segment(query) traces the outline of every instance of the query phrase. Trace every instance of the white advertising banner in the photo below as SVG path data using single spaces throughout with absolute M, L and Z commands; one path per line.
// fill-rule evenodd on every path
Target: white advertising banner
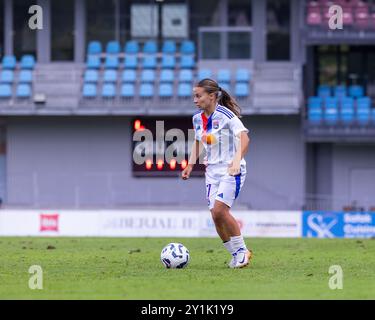
M 233 213 L 234 216 L 239 224 L 242 235 L 249 237 L 302 237 L 302 216 L 300 211 L 239 211 Z M 210 216 L 206 215 L 201 222 L 201 231 L 200 236 L 204 237 L 207 236 L 217 236 L 214 224 Z
M 0 215 L 0 236 L 97 236 L 120 237 L 217 237 L 216 230 L 209 211 L 205 210 L 178 210 L 94 210 L 90 211 L 78 210 L 1 210 Z M 242 234 L 247 237 L 302 237 L 302 213 L 298 211 L 236 211 L 234 215 L 240 227 Z

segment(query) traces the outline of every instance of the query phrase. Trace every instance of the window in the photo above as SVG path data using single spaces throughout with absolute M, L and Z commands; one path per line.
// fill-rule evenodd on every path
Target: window
M 86 39 L 87 43 L 91 41 L 96 40 L 100 41 L 104 47 L 107 42 L 115 39 L 115 0 L 90 0 L 86 2 L 86 15 L 87 27 L 86 25 L 87 34 Z
M 252 2 L 249 0 L 232 0 L 228 1 L 228 25 L 231 26 L 251 26 L 252 24 Z
M 289 0 L 267 0 L 267 60 L 290 60 L 290 4 Z
M 28 22 L 31 15 L 28 13 L 29 7 L 35 4 L 35 1 L 29 0 L 13 0 L 13 28 L 14 32 L 13 37 L 13 42 L 14 54 L 18 60 L 25 54 L 32 54 L 36 57 L 36 30 L 29 29 Z
M 74 0 L 55 0 L 51 2 L 51 42 L 52 50 L 51 54 L 52 60 L 68 60 L 72 61 L 74 53 L 74 38 L 73 34 L 74 26 Z

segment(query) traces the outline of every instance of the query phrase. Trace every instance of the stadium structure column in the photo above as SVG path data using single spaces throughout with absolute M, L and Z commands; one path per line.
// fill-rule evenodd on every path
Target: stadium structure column
M 304 59 L 303 58 L 304 48 L 302 48 L 301 36 L 300 17 L 301 8 L 302 4 L 300 0 L 291 0 L 291 6 L 290 10 L 291 10 L 290 14 L 291 18 L 290 26 L 291 32 L 291 44 L 290 48 L 292 61 L 296 63 L 302 63 Z
M 84 62 L 85 58 L 85 47 L 86 41 L 85 37 L 86 29 L 85 31 L 86 23 L 86 18 L 85 14 L 86 6 L 86 0 L 75 0 L 75 10 L 74 43 L 74 62 L 79 63 Z
M 51 61 L 51 34 L 50 11 L 50 0 L 37 0 L 37 4 L 42 7 L 43 11 L 43 30 L 38 30 L 37 35 L 37 55 L 39 63 L 47 63 Z
M 4 54 L 7 55 L 12 55 L 13 53 L 13 9 L 12 11 L 13 5 L 13 0 L 5 0 L 4 3 Z
M 264 62 L 266 59 L 266 1 L 262 0 L 252 0 L 252 19 L 253 23 L 252 42 L 252 58 L 254 62 Z

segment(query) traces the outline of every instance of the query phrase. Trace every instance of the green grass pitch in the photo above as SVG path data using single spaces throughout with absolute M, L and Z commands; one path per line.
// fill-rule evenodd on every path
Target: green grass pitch
M 341 239 L 247 239 L 247 244 L 254 250 L 254 258 L 250 267 L 238 270 L 232 270 L 225 267 L 230 258 L 218 238 L 74 238 L 66 238 L 2 237 L 0 241 L 0 299 L 220 299 L 375 299 L 375 240 Z M 169 242 L 181 242 L 190 250 L 191 260 L 186 269 L 165 269 L 159 260 L 161 248 Z M 43 270 L 43 290 L 30 290 L 28 284 L 31 276 L 28 272 L 30 265 L 40 265 Z M 343 289 L 331 290 L 328 285 L 329 279 L 332 275 L 328 272 L 330 265 L 341 265 L 343 272 Z

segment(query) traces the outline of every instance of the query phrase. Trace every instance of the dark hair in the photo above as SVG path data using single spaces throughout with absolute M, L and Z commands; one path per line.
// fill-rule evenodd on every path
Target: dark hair
M 226 91 L 219 86 L 217 82 L 211 79 L 207 78 L 198 82 L 197 86 L 195 87 L 200 87 L 204 89 L 207 93 L 212 94 L 210 93 L 215 93 L 219 104 L 224 106 L 231 110 L 237 117 L 241 117 L 240 112 L 241 114 L 241 109 L 240 107 L 232 96 Z

